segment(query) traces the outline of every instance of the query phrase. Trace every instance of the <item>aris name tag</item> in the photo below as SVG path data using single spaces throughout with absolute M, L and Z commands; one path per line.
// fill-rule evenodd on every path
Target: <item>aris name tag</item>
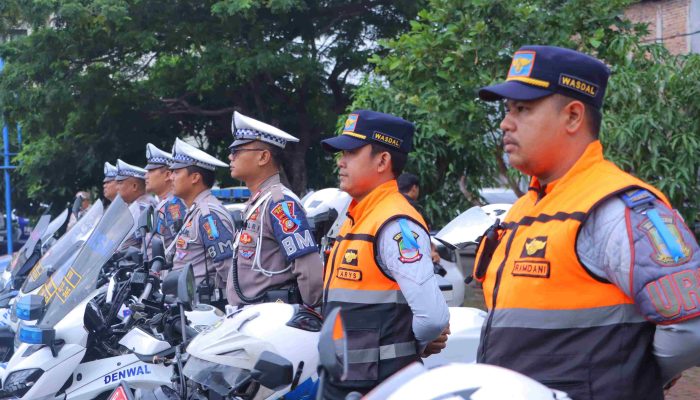
M 549 278 L 550 274 L 550 265 L 548 261 L 533 261 L 521 260 L 519 261 L 515 261 L 512 273 L 513 276 L 519 276 L 541 278 Z

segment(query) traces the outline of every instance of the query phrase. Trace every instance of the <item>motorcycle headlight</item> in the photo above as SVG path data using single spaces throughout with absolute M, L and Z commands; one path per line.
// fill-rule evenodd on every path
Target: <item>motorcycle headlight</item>
M 44 372 L 43 370 L 36 368 L 34 369 L 28 369 L 16 371 L 9 374 L 3 384 L 3 391 L 6 394 L 11 394 L 18 397 L 22 397 L 34 385 Z

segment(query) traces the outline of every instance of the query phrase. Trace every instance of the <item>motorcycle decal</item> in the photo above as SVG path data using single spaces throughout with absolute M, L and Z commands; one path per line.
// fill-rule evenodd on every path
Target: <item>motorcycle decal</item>
M 252 239 L 251 235 L 246 232 L 243 232 L 241 235 L 240 239 L 240 243 L 245 245 L 251 243 L 253 239 Z
M 247 259 L 251 259 L 254 255 L 255 254 L 255 250 L 253 249 L 245 250 L 247 249 L 240 249 L 239 252 L 239 254 L 243 257 Z
M 42 287 L 40 294 L 44 296 L 45 300 L 45 303 L 48 304 L 51 299 L 56 292 L 57 288 L 55 283 L 54 283 L 53 279 L 49 279 Z
M 104 385 L 114 382 L 118 382 L 124 379 L 137 376 L 151 374 L 152 372 L 147 364 L 126 368 L 120 371 L 105 375 L 104 378 Z
M 418 261 L 423 257 L 419 249 L 412 246 L 407 246 L 404 240 L 403 233 L 400 232 L 393 237 L 393 240 L 396 241 L 399 251 L 400 255 L 398 258 L 401 262 L 406 263 L 413 263 Z M 410 231 L 409 232 L 413 237 L 415 241 L 419 236 L 416 232 Z
M 274 207 L 271 212 L 272 214 L 277 220 L 280 226 L 285 234 L 290 234 L 295 232 L 299 229 L 298 221 L 295 217 L 294 208 L 295 210 L 295 203 L 292 201 L 287 201 L 285 202 L 281 202 Z M 287 210 L 284 209 L 286 205 Z
M 30 276 L 31 280 L 34 281 L 38 280 L 41 275 L 43 275 L 44 271 L 43 265 L 39 261 L 31 271 Z
M 64 304 L 82 278 L 72 267 L 61 282 L 57 289 L 56 293 L 58 297 Z

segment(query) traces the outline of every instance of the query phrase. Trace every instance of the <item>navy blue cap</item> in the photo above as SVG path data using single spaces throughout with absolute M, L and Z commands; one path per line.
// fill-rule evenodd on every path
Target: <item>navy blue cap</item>
M 415 128 L 414 124 L 401 118 L 392 115 L 369 110 L 358 110 L 348 115 L 342 133 L 338 136 L 321 141 L 324 150 L 331 152 L 337 152 L 345 150 L 353 150 L 368 144 L 378 144 L 395 151 L 407 154 L 412 150 L 412 141 Z
M 480 89 L 478 94 L 482 100 L 493 101 L 502 99 L 521 100 L 535 100 L 556 93 L 579 100 L 596 108 L 601 109 L 610 72 L 606 65 L 594 57 L 569 49 L 551 46 L 523 46 L 515 53 L 505 82 Z

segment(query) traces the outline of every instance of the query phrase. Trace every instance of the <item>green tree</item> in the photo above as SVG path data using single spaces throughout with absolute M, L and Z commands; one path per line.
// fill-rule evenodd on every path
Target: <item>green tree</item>
M 698 102 L 698 55 L 673 57 L 659 44 L 643 44 L 641 38 L 647 33 L 645 25 L 636 25 L 622 18 L 622 12 L 631 0 L 543 0 L 507 1 L 475 0 L 467 2 L 456 0 L 432 0 L 411 24 L 411 31 L 394 40 L 383 42 L 387 54 L 374 56 L 371 60 L 376 66 L 374 72 L 356 92 L 351 108 L 367 107 L 398 114 L 417 123 L 416 151 L 409 160 L 408 169 L 419 174 L 427 195 L 424 200 L 433 220 L 444 223 L 469 205 L 479 202 L 478 189 L 496 184 L 499 176 L 506 177 L 508 185 L 518 192 L 519 173 L 507 167 L 501 145 L 501 133 L 498 126 L 503 114 L 502 105 L 478 101 L 476 94 L 478 88 L 504 79 L 513 53 L 524 44 L 547 44 L 573 48 L 599 57 L 610 65 L 613 73 L 606 98 L 604 126 L 601 136 L 608 155 L 625 169 L 658 185 L 670 195 L 675 206 L 683 210 L 687 218 L 694 219 L 698 195 L 698 161 L 694 155 L 700 151 Z M 459 190 L 460 179 L 464 179 L 466 197 Z
M 347 107 L 354 75 L 368 70 L 367 58 L 378 50 L 376 40 L 405 31 L 422 3 L 413 1 L 366 0 L 351 2 L 336 0 L 48 0 L 38 1 L 4 0 L 0 6 L 0 36 L 25 23 L 31 30 L 31 35 L 0 45 L 0 56 L 8 63 L 0 78 L 0 106 L 7 120 L 23 124 L 26 142 L 18 158 L 22 165 L 15 179 L 18 195 L 65 201 L 78 188 L 91 186 L 101 181 L 102 162 L 120 157 L 128 162 L 143 164 L 145 143 L 149 141 L 161 146 L 170 146 L 176 136 L 192 136 L 224 160 L 227 146 L 231 141 L 231 115 L 234 109 L 278 126 L 300 138 L 300 144 L 290 146 L 285 159 L 286 175 L 294 190 L 301 193 L 310 185 L 318 186 L 334 182 L 328 161 L 317 148 L 322 135 L 332 134 L 336 117 Z M 225 170 L 219 177 L 225 185 L 232 183 Z

